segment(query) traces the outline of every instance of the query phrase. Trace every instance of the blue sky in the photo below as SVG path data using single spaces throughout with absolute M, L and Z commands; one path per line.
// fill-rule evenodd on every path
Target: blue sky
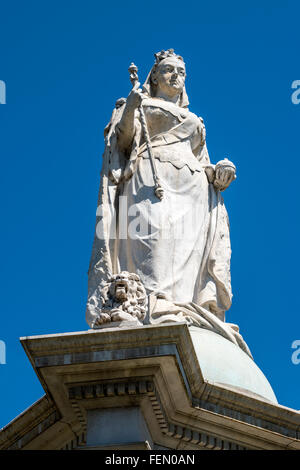
M 292 342 L 300 338 L 299 273 L 300 254 L 299 189 L 300 106 L 292 103 L 292 82 L 300 78 L 299 55 L 299 2 L 283 1 L 220 2 L 194 1 L 160 3 L 80 1 L 15 1 L 1 3 L 0 28 L 0 77 L 7 85 L 7 105 L 0 105 L 1 199 L 1 310 L 0 339 L 6 343 L 6 365 L 0 365 L 0 428 L 43 395 L 43 390 L 19 342 L 21 336 L 86 330 L 85 307 L 87 288 L 87 272 L 92 245 L 103 140 L 103 129 L 109 120 L 115 100 L 130 93 L 128 66 L 132 60 L 139 66 L 140 79 L 145 79 L 154 59 L 153 54 L 162 49 L 172 48 L 184 57 L 187 68 L 187 87 L 191 111 L 203 117 L 207 128 L 208 149 L 213 163 L 228 156 L 236 165 L 238 178 L 224 194 L 231 225 L 233 305 L 227 316 L 228 322 L 237 323 L 258 364 L 270 381 L 280 404 L 300 410 L 300 366 L 292 363 Z

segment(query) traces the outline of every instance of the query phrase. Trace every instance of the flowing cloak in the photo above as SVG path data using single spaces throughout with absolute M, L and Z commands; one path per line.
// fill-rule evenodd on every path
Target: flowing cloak
M 126 270 L 138 274 L 145 287 L 150 299 L 150 323 L 185 320 L 190 324 L 214 330 L 239 346 L 250 355 L 248 348 L 237 331 L 224 322 L 224 314 L 230 307 L 232 298 L 230 272 L 230 261 L 231 253 L 228 217 L 221 194 L 208 179 L 204 168 L 210 166 L 203 120 L 186 109 L 158 99 L 148 98 L 143 103 L 157 169 L 164 191 L 164 198 L 160 201 L 154 194 L 153 170 L 143 138 L 138 110 L 135 117 L 135 132 L 130 155 L 125 155 L 118 146 L 119 125 L 125 105 L 124 98 L 118 101 L 108 125 L 105 129 L 105 146 L 99 193 L 95 235 L 88 275 L 88 297 L 86 315 L 87 321 L 92 327 L 101 310 L 102 302 L 101 290 L 113 274 Z M 134 169 L 132 177 L 125 179 L 124 175 L 129 160 Z

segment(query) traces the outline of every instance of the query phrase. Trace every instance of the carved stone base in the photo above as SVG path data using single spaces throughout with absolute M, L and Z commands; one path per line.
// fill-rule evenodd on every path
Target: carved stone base
M 125 328 L 134 328 L 141 327 L 144 325 L 137 319 L 132 319 L 131 321 L 127 320 L 116 322 L 110 322 L 95 326 L 94 328 L 88 331 L 92 331 L 98 329 L 106 329 Z
M 23 338 L 21 342 L 45 391 L 46 395 L 23 413 L 0 432 L 0 449 L 117 449 L 237 450 L 248 449 L 300 449 L 300 413 L 277 404 L 266 380 L 252 360 L 236 345 L 214 332 L 177 323 L 171 323 L 154 326 L 150 325 L 136 328 L 112 328 Z M 126 423 L 129 419 L 132 426 L 127 433 Z

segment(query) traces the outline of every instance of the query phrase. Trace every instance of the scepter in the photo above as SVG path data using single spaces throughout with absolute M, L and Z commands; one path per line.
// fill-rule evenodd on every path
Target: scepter
M 145 141 L 149 157 L 151 163 L 154 181 L 155 189 L 155 194 L 161 201 L 164 192 L 159 179 L 155 162 L 155 158 L 153 154 L 150 137 L 144 112 L 142 103 L 139 107 L 140 117 L 143 133 L 144 133 Z M 133 88 L 138 81 L 138 76 L 137 72 L 138 70 L 137 66 L 132 62 L 128 70 L 130 75 L 130 80 L 133 86 Z

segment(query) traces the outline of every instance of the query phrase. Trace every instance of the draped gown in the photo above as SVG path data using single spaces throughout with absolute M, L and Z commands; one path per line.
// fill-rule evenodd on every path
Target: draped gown
M 158 98 L 150 98 L 142 101 L 158 173 L 164 192 L 163 200 L 159 200 L 154 193 L 153 171 L 137 114 L 135 121 L 136 128 L 130 158 L 137 164 L 132 177 L 125 182 L 122 176 L 127 158 L 118 146 L 118 126 L 125 105 L 115 108 L 110 124 L 106 127 L 106 146 L 104 154 L 98 205 L 98 218 L 96 224 L 96 231 L 89 272 L 89 288 L 86 320 L 91 321 L 101 310 L 100 289 L 113 273 L 128 271 L 138 274 L 146 289 L 148 294 L 161 295 L 172 302 L 186 304 L 193 303 L 205 308 L 222 320 L 231 303 L 230 260 L 231 253 L 227 213 L 221 196 L 208 181 L 205 168 L 210 162 L 206 146 L 204 121 L 186 109 Z

